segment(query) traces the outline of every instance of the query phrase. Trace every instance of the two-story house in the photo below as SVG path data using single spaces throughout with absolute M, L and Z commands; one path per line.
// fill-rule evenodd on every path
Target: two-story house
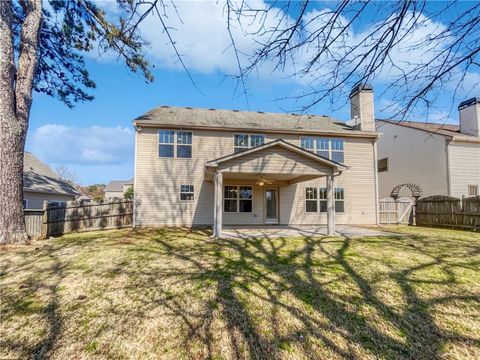
M 358 126 L 352 127 L 326 116 L 284 114 L 228 110 L 183 108 L 164 106 L 158 107 L 134 120 L 136 132 L 135 145 L 135 170 L 134 175 L 135 197 L 134 226 L 213 226 L 215 236 L 222 236 L 222 225 L 262 225 L 267 224 L 298 225 L 325 224 L 332 235 L 336 224 L 377 224 L 377 201 L 376 142 L 379 134 L 375 131 L 373 97 L 371 86 L 357 86 L 351 92 L 352 117 L 359 119 Z
M 406 183 L 410 183 L 420 186 L 424 196 L 437 195 L 447 195 L 456 197 L 480 195 L 480 98 L 473 98 L 463 102 L 459 106 L 459 125 L 439 124 L 419 122 L 384 120 L 377 120 L 377 131 L 381 132 L 382 136 L 378 142 L 378 150 L 379 192 L 381 197 L 388 197 L 395 186 Z

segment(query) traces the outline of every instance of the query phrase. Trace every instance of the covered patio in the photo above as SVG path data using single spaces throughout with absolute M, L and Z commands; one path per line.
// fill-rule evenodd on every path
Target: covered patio
M 205 165 L 205 180 L 214 182 L 214 219 L 213 232 L 215 237 L 222 237 L 232 235 L 232 233 L 224 233 L 224 186 L 239 181 L 249 181 L 263 187 L 268 183 L 273 184 L 278 188 L 324 177 L 326 178 L 327 214 L 326 235 L 335 235 L 335 223 L 334 184 L 335 178 L 349 167 L 333 161 L 280 139 L 265 144 L 260 146 L 209 161 Z M 266 193 L 265 194 L 276 199 L 275 206 L 281 211 L 283 210 L 277 203 L 283 201 L 278 199 L 278 192 Z M 269 224 L 268 213 L 264 217 L 264 224 Z M 277 226 L 283 225 L 277 213 Z M 268 202 L 264 207 L 269 208 Z
M 317 237 L 328 236 L 328 232 L 327 227 L 323 225 L 311 226 L 290 226 L 278 225 L 276 226 L 224 226 L 222 237 L 227 238 L 245 239 L 252 238 L 264 238 L 295 237 Z M 372 237 L 393 235 L 390 233 L 365 227 L 345 225 L 338 225 L 336 229 L 335 235 L 341 236 L 349 238 L 363 237 L 367 236 Z

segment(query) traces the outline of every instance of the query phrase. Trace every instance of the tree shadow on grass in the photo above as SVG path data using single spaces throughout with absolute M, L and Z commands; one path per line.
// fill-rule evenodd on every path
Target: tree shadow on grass
M 460 334 L 438 323 L 436 306 L 453 305 L 456 311 L 462 310 L 459 304 L 479 304 L 479 294 L 458 286 L 463 282 L 458 276 L 459 271 L 478 271 L 480 248 L 476 243 L 463 243 L 460 250 L 455 240 L 433 243 L 429 238 L 418 236 L 411 240 L 400 237 L 367 238 L 361 239 L 315 237 L 264 239 L 210 239 L 208 230 L 136 230 L 108 233 L 100 247 L 122 247 L 123 258 L 113 259 L 106 272 L 103 268 L 94 278 L 110 283 L 119 275 L 128 279 L 123 290 L 136 306 L 111 313 L 103 310 L 102 317 L 135 323 L 148 322 L 151 315 L 167 317 L 186 330 L 172 335 L 170 346 L 177 352 L 179 343 L 187 358 L 215 358 L 219 356 L 236 359 L 276 359 L 286 357 L 315 359 L 322 358 L 441 358 L 446 344 L 466 344 L 472 348 L 479 348 L 479 336 Z M 39 261 L 50 260 L 49 270 L 43 274 L 33 273 L 20 284 L 22 296 L 28 299 L 41 288 L 49 301 L 38 310 L 24 303 L 25 310 L 40 313 L 47 322 L 42 340 L 22 351 L 32 358 L 47 358 L 55 353 L 59 339 L 66 330 L 61 311 L 64 305 L 59 294 L 59 287 L 67 272 L 73 270 L 61 254 L 73 251 L 85 251 L 86 247 L 98 241 L 98 235 L 83 235 L 76 243 L 65 238 L 32 254 L 20 264 L 3 266 L 2 273 L 28 269 Z M 379 286 L 382 279 L 394 284 L 397 302 L 387 301 Z M 14 315 L 19 298 L 2 297 L 6 316 Z M 421 286 L 451 287 L 458 290 L 427 293 L 421 291 Z M 26 346 L 10 339 L 8 343 L 2 339 L 1 345 L 13 350 Z M 408 261 L 400 258 L 406 254 Z M 120 352 L 115 355 L 126 356 Z
M 480 340 L 474 336 L 463 336 L 439 327 L 432 316 L 433 307 L 440 303 L 454 300 L 463 301 L 480 301 L 478 295 L 448 296 L 427 300 L 418 294 L 415 285 L 417 280 L 411 279 L 412 274 L 439 265 L 446 278 L 441 285 L 456 284 L 454 267 L 475 268 L 477 264 L 466 261 L 451 261 L 447 259 L 451 254 L 430 254 L 427 250 L 406 245 L 403 238 L 382 239 L 390 246 L 399 245 L 430 259 L 414 266 L 396 268 L 386 264 L 390 269 L 386 276 L 398 286 L 401 291 L 404 302 L 402 309 L 395 305 L 385 303 L 376 293 L 375 284 L 357 271 L 349 258 L 353 240 L 346 238 L 342 239 L 304 237 L 301 241 L 303 245 L 293 249 L 288 248 L 288 239 L 199 240 L 192 241 L 191 246 L 160 238 L 156 239 L 167 257 L 176 257 L 186 265 L 195 269 L 186 274 L 191 281 L 206 280 L 217 288 L 215 300 L 219 305 L 227 327 L 234 358 L 272 359 L 281 357 L 282 351 L 294 345 L 302 350 L 307 358 L 317 358 L 317 352 L 306 338 L 314 338 L 324 345 L 331 354 L 346 358 L 359 357 L 359 347 L 363 352 L 381 358 L 439 358 L 446 343 L 451 342 L 480 345 Z M 273 310 L 270 325 L 275 336 L 266 336 L 259 329 L 252 317 L 251 303 L 257 301 L 270 304 Z M 283 320 L 275 317 L 276 309 L 280 309 L 302 325 L 287 333 L 278 329 L 278 322 Z M 329 285 L 334 281 L 350 282 L 352 286 L 352 296 L 336 294 Z M 353 304 L 371 308 L 377 318 L 401 336 L 383 330 L 383 326 L 359 311 Z M 317 272 L 323 268 L 337 268 L 338 278 L 325 283 Z M 208 357 L 212 357 L 212 335 L 203 337 L 209 353 Z M 199 335 L 193 327 L 184 343 Z M 479 247 L 472 245 L 468 254 L 478 254 Z M 344 337 L 346 344 L 337 344 L 334 337 Z M 211 321 L 212 313 L 206 310 L 204 321 Z M 247 345 L 248 351 L 241 351 L 240 341 Z M 293 297 L 294 301 L 286 301 L 282 293 Z M 305 307 L 296 305 L 298 300 L 312 311 L 306 311 Z M 240 292 L 247 295 L 248 301 L 238 296 Z M 204 333 L 208 325 L 196 327 Z M 318 260 L 318 254 L 323 254 L 322 260 Z M 427 240 L 416 238 L 416 242 Z

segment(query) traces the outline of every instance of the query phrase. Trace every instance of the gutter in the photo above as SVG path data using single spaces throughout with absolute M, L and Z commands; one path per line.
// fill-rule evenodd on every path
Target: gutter
M 360 138 L 376 138 L 380 137 L 380 133 L 376 132 L 364 132 L 352 130 L 352 132 L 348 132 L 320 130 L 311 130 L 289 129 L 254 128 L 226 127 L 203 125 L 183 125 L 159 123 L 134 121 L 135 130 L 138 127 L 144 127 L 157 128 L 162 127 L 176 129 L 185 129 L 208 130 L 227 131 L 250 132 L 275 133 L 280 134 L 293 134 L 316 135 L 323 135 Z

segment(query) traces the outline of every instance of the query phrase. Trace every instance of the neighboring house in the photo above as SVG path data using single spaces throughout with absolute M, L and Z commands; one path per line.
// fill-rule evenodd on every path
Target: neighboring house
M 24 152 L 24 173 L 23 177 L 24 193 L 24 208 L 29 209 L 42 209 L 44 201 L 55 202 L 61 203 L 73 200 L 79 195 L 73 186 L 68 182 L 62 179 L 47 165 L 43 163 L 30 152 Z
M 105 189 L 105 199 L 119 198 L 123 198 L 124 197 L 124 193 L 129 189 L 127 188 L 133 187 L 133 179 L 129 179 L 131 180 L 116 180 L 110 181 L 107 185 Z
M 136 132 L 135 167 L 135 211 L 134 226 L 185 226 L 214 225 L 214 234 L 220 237 L 223 225 L 257 225 L 272 224 L 297 225 L 328 224 L 330 234 L 335 224 L 377 224 L 376 145 L 378 134 L 375 130 L 372 87 L 358 86 L 351 93 L 352 116 L 360 120 L 355 128 L 326 116 L 283 114 L 207 109 L 177 108 L 166 106 L 159 107 L 134 120 Z
M 378 143 L 378 150 L 379 192 L 381 197 L 387 197 L 395 186 L 405 183 L 412 183 L 420 186 L 425 196 L 434 195 L 447 195 L 456 197 L 480 195 L 480 98 L 474 98 L 461 103 L 459 107 L 459 119 L 460 125 L 446 125 L 416 122 L 377 120 L 377 131 L 384 133 Z

